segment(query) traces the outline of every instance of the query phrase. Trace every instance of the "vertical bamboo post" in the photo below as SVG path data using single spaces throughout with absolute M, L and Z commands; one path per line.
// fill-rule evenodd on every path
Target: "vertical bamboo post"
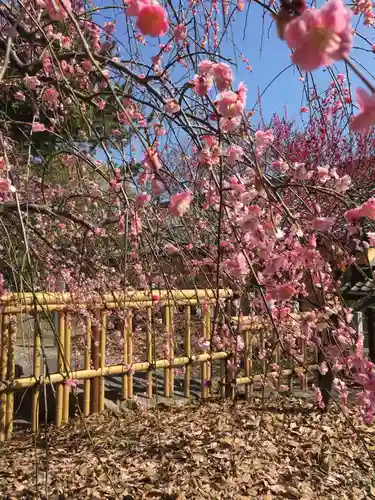
M 127 353 L 128 357 L 127 362 L 130 368 L 127 378 L 128 386 L 127 392 L 128 390 L 128 398 L 131 399 L 133 398 L 133 375 L 132 371 L 133 353 L 132 336 L 133 322 L 133 315 L 131 311 L 130 311 L 127 318 Z
M 227 360 L 225 359 L 221 359 L 220 362 L 220 397 L 224 399 L 226 396 L 226 388 L 227 380 L 226 382 L 227 368 Z M 226 318 L 224 306 L 222 306 L 220 316 L 220 323 L 222 329 L 224 327 Z M 222 332 L 220 332 L 221 334 L 222 336 Z
M 128 364 L 128 316 L 128 312 L 126 318 L 122 322 L 123 344 L 123 364 L 126 365 Z M 128 373 L 125 373 L 122 377 L 122 399 L 124 400 L 128 399 Z
M 7 365 L 8 359 L 9 337 L 9 315 L 1 315 L 2 322 L 1 351 L 0 355 L 1 367 L 1 380 L 4 381 L 7 379 Z M 0 442 L 4 442 L 5 440 L 6 409 L 7 396 L 5 391 L 0 396 Z
M 203 361 L 201 367 L 201 391 L 202 399 L 207 399 L 209 395 L 209 386 L 208 386 L 210 379 L 210 366 L 209 361 Z M 210 304 L 205 304 L 206 309 L 203 318 L 203 337 L 205 342 L 210 341 L 211 313 L 211 309 Z M 204 353 L 206 354 L 209 350 L 205 348 Z
M 274 340 L 275 344 L 274 351 L 274 363 L 278 365 L 280 372 L 277 381 L 277 390 L 279 390 L 281 383 L 281 375 L 280 377 L 281 369 L 280 363 L 281 359 L 280 352 L 280 347 L 279 336 L 278 332 L 274 332 Z
M 244 373 L 245 377 L 252 378 L 252 345 L 250 336 L 250 332 L 247 328 L 244 332 Z M 245 399 L 248 400 L 252 398 L 253 392 L 253 385 L 252 381 L 245 385 Z
M 94 324 L 92 324 L 92 330 L 91 353 L 91 361 L 93 369 L 98 370 L 100 366 L 100 353 L 99 349 L 100 339 L 100 334 L 99 325 L 100 317 L 98 318 L 97 312 L 95 312 L 94 319 Z M 92 407 L 92 413 L 97 413 L 99 410 L 99 403 L 100 381 L 100 377 L 93 377 L 91 385 L 92 395 L 91 399 Z
M 64 344 L 64 357 L 66 369 L 68 373 L 71 371 L 71 328 L 70 319 L 68 313 L 63 313 L 65 314 Z M 62 419 L 63 423 L 67 423 L 69 419 L 69 405 L 70 393 L 71 389 L 69 385 L 64 384 L 63 389 L 63 417 Z M 70 374 L 67 375 L 70 377 Z
M 300 339 L 301 347 L 301 355 L 303 363 L 303 365 L 307 365 L 307 347 L 306 340 L 302 338 Z M 300 386 L 301 390 L 307 390 L 307 371 L 306 373 L 305 371 L 301 373 Z
M 92 331 L 91 330 L 91 317 L 87 315 L 86 320 L 86 340 L 84 362 L 84 369 L 89 371 L 90 367 L 91 340 Z M 83 412 L 84 416 L 88 416 L 90 412 L 90 389 L 91 391 L 90 384 L 90 379 L 85 379 L 84 384 L 84 403 Z
M 168 353 L 168 358 L 170 362 L 171 357 L 171 353 L 170 330 L 170 319 L 169 300 L 168 305 L 164 306 L 164 323 L 167 335 L 167 342 L 166 342 Z M 171 397 L 170 390 L 170 370 L 167 366 L 164 370 L 164 397 Z
M 100 366 L 101 370 L 104 370 L 106 363 L 106 345 L 107 323 L 108 311 L 101 311 L 101 318 L 100 341 Z M 100 380 L 100 384 L 99 407 L 99 411 L 103 411 L 105 407 L 105 379 L 103 375 L 101 375 Z
M 40 388 L 39 383 L 41 372 L 41 345 L 40 328 L 37 317 L 38 313 L 35 310 L 34 317 L 34 341 L 33 364 L 33 374 L 37 382 L 37 384 L 33 387 L 32 392 L 32 430 L 35 434 L 39 428 L 39 414 L 40 392 Z
M 293 358 L 289 353 L 288 357 L 288 361 L 289 369 L 291 370 L 291 374 L 288 381 L 289 389 L 289 390 L 292 395 L 293 389 L 293 381 L 294 375 L 293 377 L 294 363 Z M 289 346 L 289 351 L 291 348 L 291 346 Z
M 190 398 L 190 390 L 191 368 L 191 362 L 190 364 L 191 356 L 191 308 L 188 304 L 185 309 L 186 314 L 185 325 L 185 356 L 189 358 L 189 363 L 185 367 L 185 382 L 184 395 L 186 398 Z
M 65 350 L 65 313 L 62 311 L 60 311 L 59 316 L 58 339 L 58 371 L 62 374 L 65 370 L 64 356 Z M 57 388 L 56 414 L 56 427 L 60 427 L 62 422 L 63 414 L 63 393 L 64 387 L 62 383 L 58 383 Z
M 12 381 L 15 377 L 15 355 L 16 333 L 15 326 L 13 317 L 12 319 L 11 317 L 9 325 L 9 336 L 8 359 L 8 378 Z M 11 389 L 7 395 L 6 421 L 5 436 L 6 440 L 12 439 L 11 438 L 13 430 L 14 408 L 14 393 Z
M 174 320 L 174 307 L 173 305 L 169 307 L 169 312 L 170 318 L 169 322 L 170 330 L 169 336 L 170 348 L 170 363 L 173 363 L 174 355 L 174 333 L 175 329 Z M 171 397 L 174 393 L 174 368 L 171 366 L 169 369 L 169 382 L 170 386 L 169 391 Z
M 153 349 L 152 326 L 152 308 L 148 306 L 147 311 L 147 326 L 146 333 L 147 355 L 147 360 L 149 364 L 149 368 L 147 374 L 147 397 L 151 399 L 153 394 L 153 376 L 152 371 L 150 368 L 153 363 Z
M 227 372 L 226 365 L 226 359 L 221 359 L 220 362 L 220 397 L 224 399 L 226 396 L 226 370 Z

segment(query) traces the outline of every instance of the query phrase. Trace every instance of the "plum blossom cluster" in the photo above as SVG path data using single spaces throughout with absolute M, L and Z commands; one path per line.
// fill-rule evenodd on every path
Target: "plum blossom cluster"
M 353 30 L 350 22 L 352 14 L 341 0 L 329 0 L 319 9 L 315 8 L 305 9 L 296 17 L 288 18 L 288 22 L 283 23 L 282 36 L 289 48 L 293 50 L 292 59 L 303 71 L 311 71 L 323 66 L 329 65 L 336 61 L 344 59 L 348 57 L 352 48 Z M 367 132 L 375 122 L 374 104 L 375 100 L 374 95 L 369 95 L 364 89 L 357 89 L 357 97 L 360 113 L 354 117 L 351 123 L 352 131 L 357 132 L 362 131 Z M 374 17 L 372 3 L 365 0 L 355 1 L 353 8 L 355 14 L 364 14 L 364 23 L 372 25 L 374 21 Z M 351 102 L 351 97 L 346 90 L 345 102 Z M 300 112 L 308 112 L 308 107 L 302 107 Z
M 206 96 L 215 83 L 219 93 L 215 101 L 217 113 L 220 115 L 220 126 L 224 133 L 232 131 L 238 127 L 241 121 L 241 117 L 245 109 L 246 104 L 247 88 L 243 81 L 239 85 L 237 91 L 229 90 L 233 83 L 234 77 L 232 70 L 228 64 L 224 63 L 215 63 L 208 60 L 203 60 L 199 65 L 199 74 L 195 75 L 193 83 L 195 92 L 202 97 Z
M 129 0 L 128 5 L 126 9 L 128 16 L 136 17 L 136 23 L 137 27 L 143 35 L 148 35 L 152 37 L 162 36 L 168 31 L 169 27 L 167 11 L 155 0 Z
M 349 223 L 352 223 L 363 217 L 366 217 L 371 220 L 375 220 L 375 198 L 371 198 L 360 206 L 350 210 L 346 211 L 344 215 L 347 219 Z
M 286 24 L 283 35 L 286 42 L 293 51 L 292 59 L 295 64 L 299 65 L 303 71 L 311 71 L 321 66 L 328 65 L 349 55 L 352 45 L 352 28 L 350 23 L 351 15 L 350 10 L 346 8 L 341 0 L 330 0 L 319 9 L 306 9 L 303 13 Z
M 367 422 L 375 415 L 374 366 L 366 359 L 351 322 L 350 311 L 341 306 L 333 273 L 353 263 L 357 249 L 365 248 L 363 219 L 375 219 L 375 200 L 357 201 L 368 189 L 361 177 L 373 184 L 372 149 L 361 133 L 351 137 L 343 132 L 352 97 L 344 75 L 339 73 L 323 95 L 306 85 L 309 114 L 301 131 L 279 118 L 250 127 L 244 115 L 248 90 L 243 82 L 236 87 L 231 65 L 210 60 L 222 53 L 220 7 L 215 0 L 211 5 L 193 0 L 186 9 L 165 8 L 154 0 L 130 0 L 125 3 L 127 37 L 122 37 L 128 55 L 125 61 L 113 35 L 117 26 L 110 20 L 99 28 L 80 2 L 67 0 L 40 0 L 37 27 L 28 14 L 13 40 L 9 68 L 0 87 L 5 110 L 19 110 L 3 121 L 1 154 L 10 158 L 9 173 L 2 162 L 0 188 L 4 233 L 22 247 L 22 224 L 27 223 L 29 246 L 40 288 L 59 289 L 61 284 L 78 296 L 138 288 L 151 291 L 156 315 L 161 312 L 158 288 L 212 288 L 229 286 L 244 297 L 259 321 L 270 317 L 277 327 L 277 340 L 293 358 L 302 363 L 301 342 L 323 354 L 318 367 L 322 377 L 332 370 L 340 404 L 345 408 L 349 394 L 343 375 L 361 384 L 364 390 L 358 400 Z M 284 39 L 293 52 L 293 61 L 306 72 L 347 57 L 352 43 L 351 13 L 339 0 L 330 0 L 318 9 L 307 9 L 303 1 L 291 0 L 282 30 Z M 242 370 L 236 355 L 244 350 L 242 331 L 216 324 L 211 343 L 198 334 L 198 349 L 226 349 L 234 353 L 227 367 L 234 374 Z M 352 121 L 352 131 L 370 131 L 375 119 L 374 97 L 360 90 L 357 95 L 360 112 Z M 269 361 L 273 384 L 284 391 L 280 363 L 271 362 L 275 345 L 267 332 L 256 347 L 258 359 Z M 315 310 L 297 319 L 293 314 L 296 300 L 314 302 Z M 172 359 L 171 332 L 163 332 L 162 356 Z M 166 44 L 153 40 L 151 49 L 143 51 L 146 36 L 159 37 L 171 31 Z M 243 1 L 233 5 L 224 1 L 224 11 L 242 11 Z M 361 13 L 368 12 L 369 3 L 360 1 L 355 6 Z M 324 406 L 324 394 L 316 388 L 317 404 Z M 327 329 L 333 340 L 327 347 L 323 341 Z M 73 20 L 77 22 L 91 53 L 86 48 Z M 43 35 L 32 44 L 32 35 L 42 30 Z M 254 297 L 246 299 L 249 287 L 255 288 Z M 375 241 L 374 233 L 366 231 L 371 245 Z M 14 135 L 23 123 L 28 123 L 20 135 Z M 11 198 L 16 188 L 20 206 Z M 163 328 L 162 318 L 157 317 L 154 323 Z M 250 68 L 248 60 L 241 54 L 242 62 Z M 352 199 L 352 190 L 361 194 Z M 359 163 L 367 155 L 371 161 Z M 10 244 L 2 243 L 4 253 Z

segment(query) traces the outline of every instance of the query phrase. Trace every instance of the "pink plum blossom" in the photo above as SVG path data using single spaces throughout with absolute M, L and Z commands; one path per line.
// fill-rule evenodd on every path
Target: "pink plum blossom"
M 165 109 L 166 113 L 172 115 L 180 111 L 180 107 L 178 103 L 175 99 L 170 99 L 166 102 Z
M 260 156 L 263 152 L 267 150 L 269 146 L 273 143 L 274 139 L 274 135 L 273 131 L 270 129 L 265 131 L 259 130 L 255 132 L 255 141 L 256 139 L 255 148 L 255 155 Z
M 135 203 L 137 208 L 141 207 L 145 204 L 149 202 L 151 198 L 149 194 L 145 192 L 141 192 L 143 193 L 138 193 L 135 198 Z
M 56 21 L 63 21 L 68 18 L 72 11 L 72 6 L 70 0 L 44 0 L 45 7 L 51 20 Z
M 228 64 L 224 63 L 218 63 L 213 65 L 212 70 L 213 76 L 217 87 L 220 92 L 224 91 L 230 88 L 231 84 L 233 83 L 234 77 L 233 72 L 231 68 Z
M 194 82 L 194 89 L 197 94 L 198 95 L 202 97 L 206 96 L 213 85 L 213 80 L 212 76 L 208 75 L 206 76 L 196 75 L 195 74 L 193 84 Z
M 375 122 L 375 94 L 370 95 L 367 91 L 361 88 L 357 88 L 356 93 L 358 105 L 360 111 L 357 115 L 352 118 L 351 125 L 351 129 L 355 132 L 367 132 Z
M 239 116 L 244 110 L 244 103 L 239 97 L 237 93 L 232 91 L 225 91 L 220 94 L 217 101 L 217 108 L 219 113 L 225 118 L 234 118 Z
M 12 185 L 10 180 L 6 178 L 0 178 L 0 193 L 5 194 L 5 193 L 9 193 L 15 191 L 15 189 Z
M 199 72 L 200 76 L 206 76 L 210 74 L 212 74 L 212 70 L 214 66 L 215 63 L 211 61 L 207 60 L 204 60 L 200 62 L 199 67 Z
M 152 178 L 151 185 L 152 193 L 156 196 L 158 196 L 164 192 L 166 188 L 164 182 L 159 178 L 154 178 L 153 180 Z
M 32 127 L 32 131 L 35 132 L 44 132 L 46 129 L 45 125 L 41 123 L 37 122 L 33 122 Z
M 26 75 L 25 79 L 24 79 L 26 87 L 30 90 L 36 90 L 36 89 L 41 83 L 39 79 L 35 76 L 30 76 Z
M 327 167 L 317 167 L 317 172 L 318 178 L 323 184 L 327 182 L 330 179 L 329 166 L 325 166 Z
M 170 213 L 175 216 L 182 217 L 188 210 L 190 206 L 192 200 L 192 196 L 190 191 L 184 191 L 186 192 L 179 193 L 173 196 L 172 197 L 170 202 L 169 209 Z
M 311 227 L 316 230 L 323 231 L 330 231 L 335 222 L 335 219 L 331 217 L 318 217 L 313 220 L 311 224 Z
M 42 98 L 42 102 L 45 102 L 51 105 L 52 105 L 56 104 L 58 96 L 58 93 L 56 89 L 51 87 L 49 88 L 47 88 L 43 93 Z
M 167 244 L 165 247 L 166 252 L 171 255 L 175 254 L 179 252 L 179 248 L 172 244 Z
M 187 37 L 187 32 L 186 27 L 184 24 L 180 24 L 176 26 L 174 30 L 174 37 L 175 41 L 184 41 Z
M 243 148 L 240 146 L 236 145 L 233 145 L 229 146 L 226 152 L 228 160 L 229 165 L 233 166 L 237 161 L 241 161 L 244 154 Z
M 167 12 L 164 7 L 163 7 L 157 3 L 153 3 L 148 5 L 147 4 L 140 8 L 137 18 L 137 27 L 143 35 L 148 35 L 154 37 L 163 35 L 167 32 L 169 27 L 168 20 Z
M 347 218 L 348 222 L 353 222 L 362 217 L 367 217 L 372 220 L 375 220 L 375 198 L 371 198 L 362 205 L 353 209 L 351 209 L 345 212 L 344 215 Z
M 127 4 L 126 11 L 127 15 L 132 17 L 134 16 L 138 16 L 139 13 L 142 8 L 147 5 L 150 5 L 150 0 L 127 0 L 125 3 Z
M 286 26 L 284 32 L 284 38 L 289 48 L 293 50 L 292 60 L 296 64 L 304 71 L 311 71 L 321 66 L 329 65 L 333 62 L 342 59 L 348 55 L 352 46 L 352 28 L 350 23 L 351 13 L 349 9 L 344 6 L 342 0 L 330 0 L 319 9 L 307 9 L 299 16 L 292 19 Z

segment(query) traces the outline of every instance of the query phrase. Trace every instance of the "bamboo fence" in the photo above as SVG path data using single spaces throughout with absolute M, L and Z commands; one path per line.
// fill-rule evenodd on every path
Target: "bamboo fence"
M 0 389 L 0 442 L 11 439 L 13 431 L 14 409 L 14 395 L 16 391 L 28 389 L 32 391 L 31 417 L 32 431 L 39 432 L 40 387 L 46 384 L 56 386 L 56 414 L 55 423 L 57 427 L 68 422 L 70 389 L 68 381 L 83 381 L 83 403 L 82 412 L 84 416 L 101 411 L 105 408 L 105 376 L 121 376 L 121 396 L 124 400 L 133 398 L 133 373 L 146 372 L 147 398 L 153 398 L 153 378 L 156 369 L 164 369 L 164 396 L 171 397 L 174 391 L 174 369 L 184 367 L 184 397 L 191 398 L 191 369 L 197 363 L 201 368 L 201 397 L 206 400 L 210 395 L 210 386 L 212 363 L 217 360 L 220 364 L 220 395 L 234 397 L 236 388 L 245 385 L 245 398 L 251 398 L 254 382 L 264 381 L 264 374 L 253 373 L 252 351 L 253 347 L 252 335 L 256 329 L 260 330 L 261 326 L 254 323 L 247 325 L 247 318 L 231 317 L 229 310 L 232 293 L 230 289 L 217 290 L 192 290 L 116 293 L 82 299 L 68 293 L 11 293 L 1 297 Z M 227 364 L 233 353 L 222 351 L 213 352 L 208 346 L 212 338 L 214 321 L 224 323 L 228 318 L 233 326 L 242 331 L 244 341 L 243 360 L 244 374 L 237 378 L 228 372 Z M 14 318 L 21 314 L 30 314 L 34 319 L 32 376 L 15 378 L 15 359 L 16 331 Z M 46 375 L 42 369 L 43 355 L 43 334 L 39 320 L 40 314 L 57 313 L 59 317 L 57 332 L 58 356 L 57 371 Z M 122 312 L 122 363 L 106 365 L 107 322 L 109 313 L 114 310 Z M 86 328 L 83 369 L 71 370 L 72 331 L 70 316 L 78 311 L 88 311 L 85 322 Z M 133 355 L 133 314 L 140 310 L 145 312 L 147 320 L 146 339 L 146 360 L 135 362 Z M 166 352 L 164 359 L 155 359 L 154 344 L 154 308 L 162 309 L 164 326 L 167 333 Z M 191 329 L 192 319 L 191 307 L 204 305 L 201 321 L 205 347 L 202 353 L 193 354 Z M 175 326 L 174 321 L 174 309 L 184 307 L 185 317 L 183 355 L 175 356 L 173 339 Z M 291 365 L 286 369 L 268 373 L 272 377 L 291 377 L 306 369 Z M 275 353 L 275 361 L 279 360 L 280 354 L 278 346 Z M 307 369 L 317 369 L 314 364 Z

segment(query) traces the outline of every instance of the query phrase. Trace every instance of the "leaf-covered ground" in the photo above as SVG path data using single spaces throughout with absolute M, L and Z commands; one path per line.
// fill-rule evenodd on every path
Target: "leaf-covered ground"
M 220 499 L 352 499 L 375 498 L 375 490 L 372 486 L 374 470 L 371 456 L 375 441 L 375 428 L 361 426 L 351 414 L 355 430 L 337 410 L 322 416 L 306 403 L 295 400 L 268 404 L 264 410 L 259 403 L 239 403 L 235 404 L 214 402 L 192 406 L 131 410 L 118 414 L 108 412 L 91 417 L 83 421 L 77 418 L 57 432 L 52 426 L 48 430 L 48 445 L 44 434 L 35 442 L 25 434 L 5 445 L 0 451 L 0 499 L 23 499 L 46 498 L 45 490 L 48 485 L 48 499 L 84 500 L 89 499 L 197 499 L 205 498 Z

